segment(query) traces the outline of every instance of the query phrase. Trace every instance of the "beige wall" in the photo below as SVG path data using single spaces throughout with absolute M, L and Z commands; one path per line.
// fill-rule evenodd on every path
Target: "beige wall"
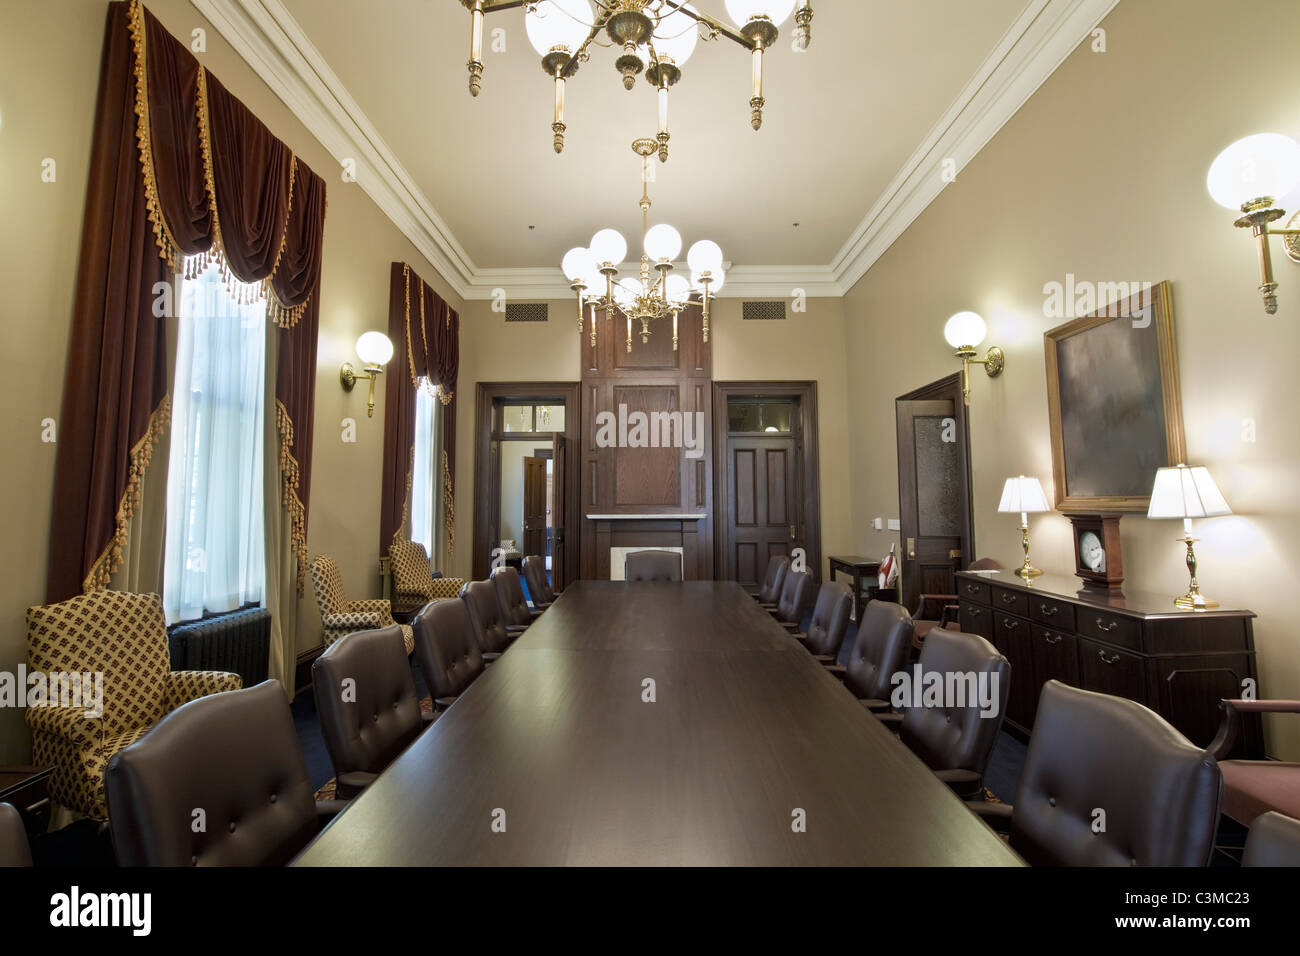
M 898 514 L 893 398 L 957 367 L 941 335 L 945 317 L 961 309 L 975 309 L 989 321 L 988 340 L 1007 350 L 1007 370 L 995 381 L 973 370 L 972 443 L 977 551 L 1012 564 L 1020 550 L 1015 518 L 995 513 L 1002 481 L 1010 473 L 1035 474 L 1050 488 L 1051 471 L 1042 333 L 1064 320 L 1044 318 L 1042 286 L 1069 273 L 1094 281 L 1171 280 L 1189 460 L 1210 467 L 1236 514 L 1197 524 L 1203 590 L 1228 605 L 1255 609 L 1262 696 L 1300 697 L 1300 640 L 1293 626 L 1294 551 L 1299 531 L 1295 493 L 1300 451 L 1293 378 L 1300 333 L 1300 269 L 1275 252 L 1281 304 L 1275 317 L 1262 312 L 1252 242 L 1208 196 L 1204 184 L 1207 168 L 1221 147 L 1246 134 L 1269 130 L 1300 136 L 1300 88 L 1242 67 L 1241 49 L 1260 63 L 1286 62 L 1300 30 L 1300 6 L 1289 0 L 1133 0 L 1120 4 L 1105 21 L 1109 53 L 1078 49 L 845 298 L 848 363 L 867 372 L 848 381 L 855 530 L 879 552 L 896 535 L 869 530 L 870 517 Z M 1175 595 L 1187 588 L 1177 523 L 1130 515 L 1121 523 L 1127 588 Z M 1072 574 L 1070 525 L 1054 513 L 1033 520 L 1034 562 L 1050 572 Z M 1300 756 L 1300 720 L 1271 726 L 1269 752 L 1292 760 Z M 1257 422 L 1257 442 L 1242 442 L 1242 420 Z
M 11 545 L 0 552 L 0 669 L 10 670 L 26 658 L 23 609 L 44 599 L 55 446 L 41 443 L 41 419 L 59 415 L 88 168 L 91 128 L 99 71 L 106 6 L 101 0 L 10 0 L 0 42 L 0 204 L 6 223 L 0 238 L 0 273 L 5 291 L 5 320 L 0 325 L 12 402 L 0 423 L 0 439 L 11 452 L 10 466 L 0 472 L 0 495 L 6 503 L 6 536 Z M 358 598 L 380 593 L 376 562 L 383 419 L 382 391 L 374 419 L 366 419 L 363 387 L 347 396 L 338 385 L 337 368 L 354 357 L 353 342 L 365 329 L 387 329 L 389 262 L 407 260 L 458 309 L 463 305 L 431 267 L 356 185 L 343 183 L 334 160 L 186 0 L 152 0 L 149 7 L 176 37 L 188 37 L 195 26 L 207 29 L 206 66 L 330 184 L 325 239 L 309 554 L 325 551 L 339 558 L 348 587 Z M 29 740 L 19 710 L 0 710 L 0 764 L 25 760 Z M 298 635 L 299 649 L 319 643 L 319 619 L 308 583 Z M 41 183 L 41 160 L 48 155 L 57 161 L 57 182 Z M 344 444 L 340 422 L 347 416 L 357 420 L 355 444 Z

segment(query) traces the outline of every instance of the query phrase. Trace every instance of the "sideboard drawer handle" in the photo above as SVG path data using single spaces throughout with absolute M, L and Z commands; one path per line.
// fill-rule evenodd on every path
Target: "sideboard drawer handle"
M 1109 658 L 1104 650 L 1099 650 L 1098 653 L 1099 658 L 1104 664 L 1111 665 L 1117 664 L 1120 660 L 1120 655 L 1116 654 Z
M 1002 594 L 1000 599 L 1004 602 L 1002 603 L 1010 605 L 1017 601 L 1017 596 L 1012 594 Z
M 1018 624 L 1019 622 L 1013 619 L 1008 618 L 1003 620 L 1004 627 L 1008 630 L 1014 630 L 1018 628 Z
M 1050 645 L 1057 645 L 1061 643 L 1063 639 L 1060 635 L 1056 635 L 1049 632 L 1044 635 L 1045 642 Z
M 1099 617 L 1096 620 L 1096 625 L 1099 630 L 1105 632 L 1112 632 L 1118 629 L 1119 625 L 1118 622 L 1108 622 Z
M 980 587 L 977 585 L 968 583 L 966 586 L 966 589 L 969 594 L 975 595 L 980 593 Z
M 967 607 L 967 613 L 972 617 L 976 617 L 980 616 L 981 609 L 977 607 Z
M 1047 605 L 1040 603 L 1040 610 L 1045 616 L 1054 617 L 1058 611 L 1058 607 L 1054 605 L 1049 608 Z

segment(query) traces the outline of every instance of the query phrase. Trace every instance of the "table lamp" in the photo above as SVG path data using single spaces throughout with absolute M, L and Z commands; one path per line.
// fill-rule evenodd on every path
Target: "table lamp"
M 1173 467 L 1162 467 L 1157 470 L 1149 504 L 1148 517 L 1161 519 L 1180 518 L 1184 521 L 1184 537 L 1180 539 L 1186 546 L 1186 563 L 1190 577 L 1189 591 L 1174 601 L 1176 606 L 1186 609 L 1206 609 L 1218 607 L 1218 602 L 1207 599 L 1200 593 L 1197 577 L 1197 561 L 1193 546 L 1196 540 L 1192 535 L 1192 519 L 1232 514 L 1231 510 L 1205 466 L 1189 467 L 1183 463 Z
M 1022 547 L 1024 552 L 1024 562 L 1016 573 L 1025 579 L 1042 575 L 1042 571 L 1032 566 L 1029 556 L 1029 531 L 1027 521 L 1027 513 L 1043 513 L 1051 510 L 1041 484 L 1037 478 L 1021 476 L 1006 479 L 998 509 L 1000 513 L 1020 513 L 1021 517 Z

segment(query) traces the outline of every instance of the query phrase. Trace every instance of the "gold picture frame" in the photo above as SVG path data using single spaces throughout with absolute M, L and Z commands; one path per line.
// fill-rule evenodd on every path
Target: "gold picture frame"
M 1170 282 L 1163 280 L 1044 333 L 1050 433 L 1056 508 L 1062 512 L 1146 512 L 1156 468 L 1184 463 L 1186 454 L 1175 346 Z

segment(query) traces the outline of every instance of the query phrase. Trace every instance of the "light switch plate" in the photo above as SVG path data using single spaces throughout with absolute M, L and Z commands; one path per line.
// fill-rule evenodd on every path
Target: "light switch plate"
M 879 531 L 883 530 L 884 525 L 882 519 L 878 517 L 873 519 L 873 526 L 874 530 Z
M 891 531 L 900 531 L 901 527 L 900 520 L 895 518 L 888 519 L 888 529 Z

